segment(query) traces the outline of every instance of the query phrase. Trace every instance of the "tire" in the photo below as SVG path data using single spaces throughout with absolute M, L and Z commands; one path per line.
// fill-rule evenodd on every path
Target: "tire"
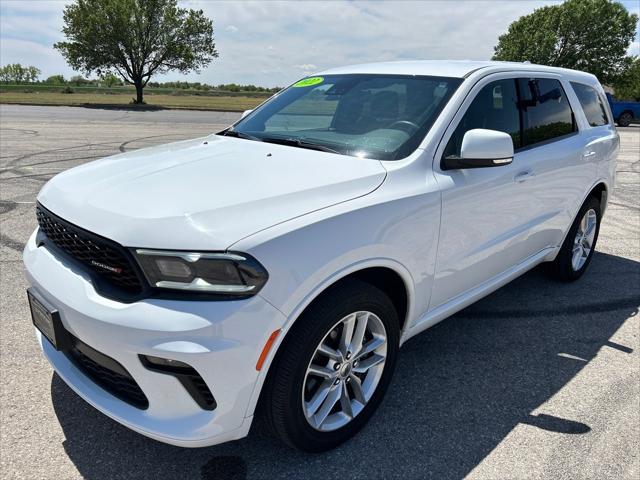
M 628 127 L 631 123 L 633 119 L 633 117 L 631 113 L 627 112 L 623 112 L 620 116 L 618 120 L 618 126 L 623 127 Z
M 549 264 L 548 272 L 553 277 L 559 280 L 567 282 L 574 281 L 580 278 L 588 268 L 594 253 L 599 233 L 601 220 L 601 208 L 600 201 L 594 196 L 589 196 L 579 211 L 571 227 L 555 260 Z M 590 235 L 582 235 L 586 220 L 587 224 L 591 219 L 595 220 L 592 240 L 589 240 Z M 583 250 L 577 250 L 583 254 L 577 262 L 577 255 L 576 250 L 582 246 Z M 580 237 L 586 239 L 586 243 L 579 241 Z M 589 249 L 585 248 L 588 243 Z M 586 217 L 589 212 L 589 218 Z
M 366 423 L 378 407 L 388 387 L 394 370 L 399 344 L 399 319 L 392 302 L 384 292 L 369 284 L 358 280 L 348 280 L 329 290 L 306 310 L 296 322 L 288 334 L 270 370 L 261 405 L 267 424 L 275 435 L 289 445 L 307 452 L 320 452 L 334 448 L 355 435 Z M 357 315 L 352 321 L 355 328 L 353 337 L 357 339 L 357 326 L 366 319 L 364 323 L 369 328 L 361 343 L 366 346 L 379 345 L 374 352 L 358 357 L 355 351 L 349 360 L 336 361 L 318 352 L 319 343 L 335 349 L 332 354 L 338 353 L 345 326 L 357 311 Z M 343 392 L 352 397 L 352 401 L 348 402 L 348 410 L 353 416 L 344 426 L 339 423 L 348 419 L 342 396 L 329 411 L 327 407 L 336 396 Z M 355 384 L 360 385 L 361 400 L 366 386 L 374 386 L 364 404 L 356 403 Z M 307 369 L 315 369 L 319 365 L 326 365 L 322 375 L 335 375 L 327 378 L 317 377 Z M 358 372 L 384 355 L 384 362 L 370 367 L 365 373 Z M 335 412 L 337 408 L 342 413 L 329 413 L 323 423 L 319 423 L 324 411 Z M 329 391 L 324 402 L 315 400 L 322 397 L 320 391 Z M 320 405 L 315 416 L 309 414 L 314 411 L 309 405 Z M 381 328 L 386 336 L 386 342 L 380 343 Z M 336 362 L 343 368 L 336 368 Z M 375 336 L 370 335 L 375 330 Z

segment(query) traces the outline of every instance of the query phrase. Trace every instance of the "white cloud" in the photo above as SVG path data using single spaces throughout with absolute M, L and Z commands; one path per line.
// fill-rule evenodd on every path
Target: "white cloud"
M 66 63 L 63 57 L 55 50 L 51 47 L 34 42 L 26 40 L 3 39 L 1 43 L 0 56 L 0 64 L 16 63 L 20 63 L 24 65 L 33 65 L 39 68 L 42 72 L 40 78 L 45 79 L 49 76 L 55 74 L 62 74 L 68 78 L 77 74 Z
M 511 22 L 543 5 L 559 1 L 555 0 L 525 1 L 480 0 L 367 2 L 342 0 L 293 2 L 289 1 L 251 1 L 213 2 L 206 0 L 189 0 L 180 2 L 183 7 L 201 9 L 213 20 L 216 45 L 220 57 L 198 75 L 194 73 L 184 76 L 174 72 L 158 79 L 186 79 L 214 83 L 249 83 L 271 86 L 289 84 L 307 74 L 327 68 L 347 64 L 405 59 L 490 59 L 499 35 L 505 32 Z M 35 2 L 4 0 L 0 3 L 0 62 L 16 61 L 40 66 L 44 75 L 71 72 L 61 57 L 50 46 L 61 38 L 63 2 L 42 0 Z M 630 9 L 637 8 L 633 1 L 624 3 Z
M 498 36 L 507 30 L 509 24 L 520 16 L 529 13 L 538 7 L 555 1 L 424 1 L 356 2 L 337 0 L 326 2 L 308 1 L 302 2 L 276 1 L 262 2 L 212 2 L 205 0 L 191 0 L 186 5 L 193 8 L 201 8 L 214 21 L 215 36 L 220 58 L 202 73 L 203 80 L 215 83 L 235 82 L 261 84 L 271 86 L 288 84 L 309 73 L 336 66 L 358 63 L 404 59 L 489 59 Z M 216 25 L 235 25 L 244 33 L 240 36 L 215 28 Z
M 298 69 L 306 73 L 308 73 L 319 70 L 318 69 L 318 67 L 316 65 L 312 64 L 303 64 L 295 66 L 298 68 Z

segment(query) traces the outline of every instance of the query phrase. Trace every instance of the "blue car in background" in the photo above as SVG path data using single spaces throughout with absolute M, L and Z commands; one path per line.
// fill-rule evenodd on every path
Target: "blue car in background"
M 635 120 L 640 122 L 640 102 L 626 101 L 619 101 L 614 96 L 608 93 L 606 95 L 612 111 L 614 119 L 618 126 L 623 127 L 627 127 Z

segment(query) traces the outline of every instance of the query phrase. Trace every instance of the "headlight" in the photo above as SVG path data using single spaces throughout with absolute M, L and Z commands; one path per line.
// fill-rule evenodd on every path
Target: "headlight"
M 247 254 L 233 253 L 187 252 L 135 249 L 137 260 L 151 286 L 161 289 L 178 290 L 234 296 L 241 296 L 254 295 L 264 286 L 268 278 L 267 272 L 258 261 Z

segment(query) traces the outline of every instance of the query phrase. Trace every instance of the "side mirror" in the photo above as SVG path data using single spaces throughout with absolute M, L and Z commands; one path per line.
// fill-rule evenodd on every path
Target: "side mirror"
M 493 167 L 507 165 L 512 162 L 514 154 L 513 142 L 511 136 L 506 133 L 498 131 L 485 129 L 473 129 L 466 132 L 463 138 L 460 157 L 455 156 L 445 157 L 442 162 L 442 170 Z
M 245 117 L 253 111 L 252 109 L 248 109 L 250 110 L 246 110 L 242 113 L 241 118 L 244 118 Z

